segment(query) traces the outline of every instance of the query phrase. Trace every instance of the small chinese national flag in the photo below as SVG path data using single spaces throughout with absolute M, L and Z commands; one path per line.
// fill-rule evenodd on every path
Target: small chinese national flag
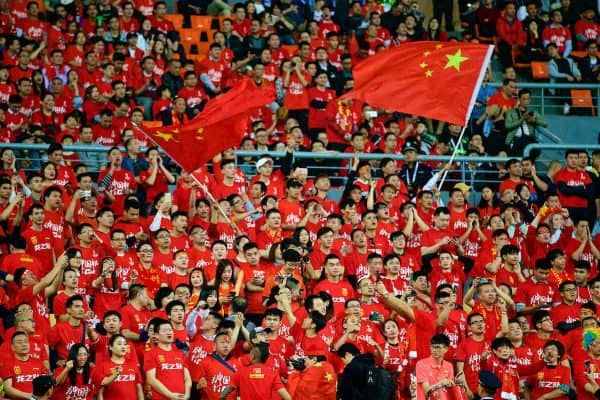
M 240 113 L 210 125 L 200 126 L 196 123 L 192 126 L 174 126 L 154 128 L 146 128 L 145 132 L 163 151 L 186 171 L 190 173 L 203 165 L 217 154 L 231 147 L 238 146 L 247 126 L 247 113 Z
M 355 86 L 353 90 L 342 97 L 358 99 L 378 108 L 412 114 L 461 125 L 465 125 L 474 104 L 478 88 L 484 76 L 486 67 L 493 50 L 493 46 L 453 42 L 415 42 L 402 45 L 396 48 L 381 52 L 359 64 L 353 71 Z
M 269 86 L 260 88 L 250 79 L 246 78 L 238 85 L 229 91 L 218 97 L 209 101 L 203 111 L 183 126 L 173 126 L 157 128 L 146 128 L 142 130 L 177 163 L 186 171 L 191 172 L 202 166 L 220 152 L 239 145 L 247 126 L 248 114 L 253 108 L 260 107 L 273 102 L 275 98 L 275 91 Z

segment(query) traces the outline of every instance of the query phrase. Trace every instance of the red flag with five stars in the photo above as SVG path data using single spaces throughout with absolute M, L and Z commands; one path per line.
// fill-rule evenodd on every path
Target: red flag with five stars
M 493 46 L 453 42 L 414 42 L 400 45 L 396 48 L 381 52 L 359 64 L 353 71 L 355 88 L 341 99 L 353 98 L 361 100 L 377 108 L 412 114 L 456 124 L 465 125 L 469 117 L 489 60 L 492 54 Z
M 143 131 L 177 163 L 187 172 L 191 172 L 202 166 L 213 157 L 222 151 L 239 145 L 247 126 L 248 113 L 251 109 L 269 104 L 275 100 L 275 90 L 273 85 L 264 84 L 259 86 L 249 78 L 245 78 L 238 85 L 222 95 L 209 101 L 203 111 L 183 126 L 172 126 L 157 128 L 144 128 Z
M 164 152 L 187 172 L 192 172 L 203 165 L 217 154 L 231 147 L 238 146 L 247 127 L 247 113 L 239 113 L 228 118 L 209 125 L 199 126 L 197 123 L 193 125 L 173 127 L 145 128 L 145 132 Z

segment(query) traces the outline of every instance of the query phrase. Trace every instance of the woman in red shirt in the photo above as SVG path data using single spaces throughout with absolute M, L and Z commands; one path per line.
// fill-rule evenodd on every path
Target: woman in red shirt
M 140 180 L 146 189 L 147 201 L 149 203 L 154 203 L 156 198 L 160 194 L 169 192 L 168 185 L 176 183 L 175 177 L 164 167 L 163 162 L 156 147 L 150 147 L 146 152 L 146 159 L 150 162 L 150 167 L 148 170 L 140 172 Z
M 126 338 L 120 334 L 116 334 L 109 340 L 109 348 L 110 358 L 95 368 L 93 376 L 93 381 L 99 388 L 98 399 L 107 400 L 120 400 L 127 399 L 144 400 L 142 385 L 142 378 L 138 366 L 133 362 L 127 361 L 126 356 L 128 352 L 128 344 Z
M 57 384 L 53 394 L 53 399 L 93 400 L 95 389 L 91 379 L 92 369 L 89 358 L 89 352 L 85 345 L 77 343 L 70 348 L 68 358 L 64 367 L 57 368 L 55 372 L 56 380 Z

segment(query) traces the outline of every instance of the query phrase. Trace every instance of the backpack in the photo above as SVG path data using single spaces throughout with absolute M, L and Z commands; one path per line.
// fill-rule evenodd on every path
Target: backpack
M 395 400 L 395 386 L 393 378 L 390 372 L 377 366 L 372 365 L 366 368 L 365 372 L 364 381 L 363 380 L 364 385 L 360 390 L 354 393 L 353 400 L 360 400 L 364 399 L 375 400 Z

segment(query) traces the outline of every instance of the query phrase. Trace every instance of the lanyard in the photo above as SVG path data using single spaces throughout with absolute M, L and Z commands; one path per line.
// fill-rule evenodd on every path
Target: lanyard
M 419 162 L 418 161 L 415 163 L 414 170 L 412 176 L 412 181 L 410 178 L 409 174 L 409 170 L 407 167 L 406 174 L 406 181 L 407 185 L 411 185 L 415 182 L 419 166 Z

